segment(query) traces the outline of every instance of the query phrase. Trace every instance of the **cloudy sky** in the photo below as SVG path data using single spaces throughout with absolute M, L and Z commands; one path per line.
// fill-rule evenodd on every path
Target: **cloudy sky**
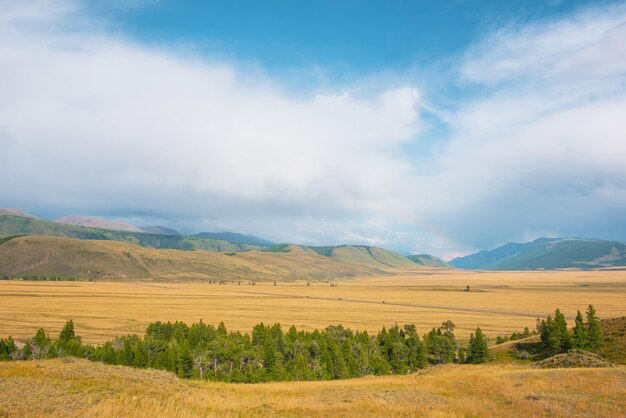
M 159 224 L 189 233 L 228 230 L 258 235 L 274 241 L 310 244 L 363 243 L 414 253 L 427 252 L 448 258 L 512 241 L 527 241 L 542 236 L 574 236 L 626 240 L 626 2 L 602 1 L 344 1 L 196 1 L 154 0 L 112 1 L 48 0 L 23 2 L 0 0 L 0 207 L 16 207 L 50 220 L 63 215 L 96 215 L 140 225 Z

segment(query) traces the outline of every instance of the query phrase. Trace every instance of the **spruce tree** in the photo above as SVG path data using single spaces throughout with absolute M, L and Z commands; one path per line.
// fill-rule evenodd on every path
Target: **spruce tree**
M 567 328 L 567 324 L 566 320 L 564 316 L 559 309 L 555 309 L 554 328 L 554 332 L 558 341 L 558 347 L 557 351 L 565 351 L 571 348 L 571 336 Z
M 74 325 L 73 320 L 68 320 L 61 331 L 59 337 L 59 341 L 66 342 L 75 337 Z
M 478 327 L 475 334 L 471 334 L 469 346 L 468 351 L 468 361 L 473 364 L 485 363 L 488 359 L 488 349 L 487 340 L 482 330 Z
M 583 319 L 583 317 L 580 311 L 578 311 L 575 321 L 575 326 L 573 330 L 572 345 L 574 348 L 583 349 L 587 348 L 588 344 L 588 340 L 587 331 Z
M 591 305 L 589 305 L 586 314 L 587 319 L 586 328 L 588 341 L 587 348 L 591 351 L 597 351 L 600 347 L 602 337 L 602 333 L 601 326 L 600 322 L 596 315 L 596 309 Z

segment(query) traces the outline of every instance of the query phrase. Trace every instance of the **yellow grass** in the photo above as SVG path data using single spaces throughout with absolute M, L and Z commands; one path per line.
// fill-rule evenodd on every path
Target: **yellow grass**
M 417 375 L 372 377 L 342 381 L 320 382 L 297 382 L 243 385 L 178 380 L 172 374 L 151 370 L 138 370 L 73 359 L 0 363 L 0 416 L 154 417 L 161 416 L 189 417 L 202 416 L 355 416 L 363 417 L 396 416 L 418 416 L 441 417 L 464 416 L 533 417 L 573 417 L 578 416 L 623 417 L 626 410 L 626 368 L 542 370 L 510 365 L 457 366 L 453 365 L 429 368 Z
M 399 272 L 394 276 L 342 280 L 336 288 L 316 281 L 306 287 L 306 282 L 248 285 L 211 285 L 203 283 L 109 283 L 0 281 L 0 337 L 11 335 L 19 340 L 31 337 L 38 327 L 43 327 L 55 337 L 66 319 L 74 319 L 78 333 L 89 343 L 99 343 L 123 333 L 143 333 L 149 322 L 181 320 L 190 323 L 200 320 L 216 324 L 223 320 L 229 329 L 247 331 L 258 322 L 278 322 L 307 330 L 324 328 L 330 324 L 341 323 L 353 329 L 377 331 L 394 323 L 415 323 L 422 333 L 450 318 L 458 326 L 457 337 L 464 341 L 478 325 L 491 337 L 535 326 L 535 318 L 516 314 L 548 314 L 559 306 L 567 316 L 574 316 L 577 309 L 584 310 L 589 303 L 594 304 L 600 316 L 607 318 L 626 315 L 626 271 L 489 272 L 435 271 Z M 473 291 L 462 291 L 468 283 Z

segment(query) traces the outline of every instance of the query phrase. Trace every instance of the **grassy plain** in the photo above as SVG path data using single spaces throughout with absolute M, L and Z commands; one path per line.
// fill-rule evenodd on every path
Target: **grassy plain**
M 593 304 L 602 318 L 626 316 L 626 271 L 473 272 L 454 270 L 410 271 L 399 271 L 393 276 L 341 280 L 336 288 L 320 282 L 279 282 L 275 287 L 272 282 L 259 283 L 255 286 L 231 284 L 225 285 L 198 283 L 33 282 L 23 281 L 0 281 L 0 339 L 10 335 L 19 340 L 29 339 L 40 326 L 55 336 L 67 319 L 74 319 L 78 333 L 86 343 L 101 343 L 115 336 L 127 333 L 143 334 L 148 323 L 155 321 L 173 321 L 218 323 L 223 320 L 229 329 L 249 332 L 254 324 L 279 322 L 285 326 L 294 325 L 300 329 L 320 329 L 338 322 L 349 328 L 378 332 L 382 326 L 415 322 L 421 334 L 450 318 L 457 326 L 457 338 L 462 341 L 479 325 L 490 338 L 535 326 L 535 315 L 548 315 L 558 306 L 568 317 L 573 317 L 577 309 L 584 310 L 589 303 Z M 467 284 L 471 286 L 471 292 L 463 291 Z
M 172 374 L 160 371 L 132 369 L 120 366 L 112 366 L 75 359 L 0 363 L 0 416 L 76 416 L 85 417 L 116 416 L 148 417 L 161 416 L 191 417 L 200 416 L 377 416 L 418 416 L 441 417 L 459 416 L 538 417 L 572 417 L 583 416 L 606 417 L 623 417 L 626 410 L 626 369 L 622 367 L 606 369 L 532 369 L 527 366 L 503 365 L 451 365 L 428 368 L 417 374 L 397 376 L 371 377 L 340 381 L 318 382 L 294 382 L 245 385 L 179 380 Z

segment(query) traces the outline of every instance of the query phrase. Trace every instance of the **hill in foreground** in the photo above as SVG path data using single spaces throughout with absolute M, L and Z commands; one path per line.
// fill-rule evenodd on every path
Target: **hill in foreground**
M 13 277 L 28 276 L 53 276 L 116 280 L 136 279 L 149 280 L 205 280 L 209 279 L 224 280 L 320 280 L 350 277 L 386 274 L 388 269 L 402 267 L 402 265 L 393 265 L 384 257 L 385 249 L 371 249 L 378 257 L 367 260 L 360 249 L 342 248 L 338 256 L 323 256 L 307 248 L 293 245 L 276 251 L 255 251 L 222 253 L 207 251 L 185 251 L 148 248 L 124 242 L 89 240 L 42 236 L 24 236 L 7 240 L 0 244 L 0 274 Z
M 230 384 L 181 380 L 168 372 L 106 365 L 72 358 L 19 362 L 0 362 L 0 416 L 111 416 L 126 417 L 181 416 L 359 416 L 367 417 L 390 416 L 484 416 L 519 417 L 621 416 L 626 408 L 626 372 L 623 368 L 597 369 L 531 369 L 527 366 L 513 365 L 449 365 L 428 369 L 418 374 L 364 378 L 323 382 L 289 382 L 262 384 Z
M 616 241 L 609 241 L 575 238 L 541 238 L 529 243 L 510 243 L 489 251 L 482 251 L 463 257 L 456 258 L 449 263 L 455 267 L 463 269 L 494 270 L 525 270 L 571 268 L 588 269 L 626 266 L 626 244 Z

